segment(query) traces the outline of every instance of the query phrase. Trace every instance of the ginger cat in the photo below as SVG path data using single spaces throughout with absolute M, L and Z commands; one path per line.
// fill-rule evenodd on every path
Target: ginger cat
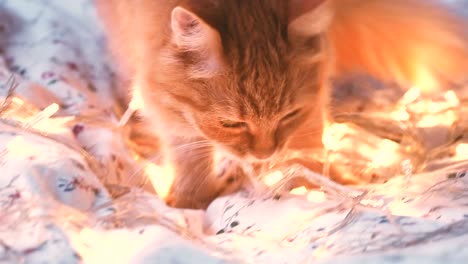
M 122 76 L 132 82 L 130 91 L 137 91 L 143 99 L 142 115 L 147 125 L 161 140 L 165 161 L 175 168 L 175 180 L 166 202 L 177 207 L 204 208 L 224 190 L 226 183 L 218 177 L 219 165 L 215 156 L 221 153 L 241 162 L 260 162 L 275 158 L 290 149 L 322 148 L 321 134 L 327 118 L 327 104 L 330 96 L 329 81 L 331 76 L 355 72 L 367 72 L 385 80 L 395 80 L 405 85 L 416 85 L 432 90 L 444 84 L 462 81 L 468 71 L 468 36 L 463 18 L 437 0 L 97 0 L 98 11 L 105 24 L 111 48 L 119 64 Z

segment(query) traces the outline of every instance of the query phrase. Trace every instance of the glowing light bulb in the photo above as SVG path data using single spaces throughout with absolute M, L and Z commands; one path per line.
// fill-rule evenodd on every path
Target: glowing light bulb
M 408 105 L 416 101 L 421 95 L 421 89 L 418 87 L 413 87 L 407 91 L 400 100 L 399 104 L 400 103 L 402 105 Z
M 272 186 L 279 182 L 284 176 L 283 175 L 280 171 L 274 171 L 263 178 L 263 182 L 268 186 Z
M 303 186 L 295 188 L 290 191 L 290 194 L 297 195 L 305 195 L 308 191 L 306 187 Z
M 444 95 L 444 97 L 449 105 L 453 107 L 459 106 L 460 102 L 457 96 L 453 90 L 448 90 Z

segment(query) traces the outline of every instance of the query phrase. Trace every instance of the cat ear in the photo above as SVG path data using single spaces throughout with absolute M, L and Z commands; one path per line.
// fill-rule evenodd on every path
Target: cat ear
M 191 51 L 196 52 L 200 62 L 194 70 L 196 75 L 200 75 L 200 77 L 212 73 L 221 67 L 222 49 L 221 37 L 218 31 L 213 28 L 192 12 L 182 7 L 178 6 L 173 9 L 171 16 L 171 25 L 173 41 L 177 47 L 184 51 Z
M 290 0 L 289 13 L 290 21 L 288 29 L 289 34 L 293 36 L 307 37 L 316 35 L 325 32 L 331 23 L 333 16 L 332 0 Z

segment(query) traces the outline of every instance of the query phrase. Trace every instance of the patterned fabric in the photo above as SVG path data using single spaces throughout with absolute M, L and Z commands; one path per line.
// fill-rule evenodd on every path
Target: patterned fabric
M 383 183 L 376 183 L 361 189 L 326 184 L 319 190 L 274 196 L 240 193 L 215 200 L 206 211 L 170 209 L 157 197 L 138 188 L 127 188 L 142 180 L 137 177 L 140 167 L 124 142 L 122 132 L 116 129 L 118 122 L 112 110 L 111 90 L 115 85 L 106 52 L 101 28 L 91 0 L 0 0 L 0 96 L 3 103 L 0 122 L 0 263 L 445 263 L 464 263 L 468 258 L 468 202 L 466 148 L 456 147 L 457 155 L 431 160 L 425 172 L 413 173 L 415 159 L 399 156 L 397 170 L 390 173 L 399 175 Z M 442 122 L 437 135 L 447 135 L 439 131 L 452 131 Z M 433 134 L 425 134 L 429 142 L 436 141 Z M 311 173 L 295 167 L 295 173 Z M 455 111 L 454 115 L 462 117 L 464 112 Z M 10 89 L 16 85 L 15 94 Z

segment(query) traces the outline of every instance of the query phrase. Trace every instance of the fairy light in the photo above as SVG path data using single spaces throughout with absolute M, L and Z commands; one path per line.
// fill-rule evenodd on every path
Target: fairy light
M 265 184 L 270 187 L 276 184 L 280 181 L 281 181 L 284 176 L 283 176 L 282 172 L 278 171 L 275 171 L 265 176 L 263 179 L 264 184 Z
M 305 195 L 308 191 L 306 187 L 303 186 L 295 188 L 290 191 L 290 194 L 297 195 L 301 195 L 301 196 Z
M 448 105 L 452 107 L 456 107 L 459 106 L 460 102 L 460 101 L 457 96 L 453 90 L 448 90 L 444 95 L 444 97 Z
M 344 124 L 332 124 L 332 125 L 325 127 L 324 130 L 322 137 L 322 141 L 326 149 L 332 151 L 339 149 L 341 144 L 340 142 L 343 137 L 347 134 L 348 134 L 350 130 L 348 126 Z
M 35 126 L 37 124 L 52 117 L 54 114 L 58 112 L 60 108 L 58 104 L 54 103 L 45 108 L 44 110 L 40 112 L 25 123 L 25 125 L 24 125 L 26 128 Z
M 410 88 L 403 96 L 400 100 L 399 103 L 401 105 L 408 105 L 416 101 L 421 95 L 421 89 L 415 86 L 415 87 Z
M 446 112 L 435 115 L 426 115 L 421 118 L 422 119 L 417 122 L 417 127 L 423 128 L 427 128 L 441 126 L 449 126 L 453 124 L 457 119 L 458 118 L 455 112 L 451 110 L 446 111 Z

